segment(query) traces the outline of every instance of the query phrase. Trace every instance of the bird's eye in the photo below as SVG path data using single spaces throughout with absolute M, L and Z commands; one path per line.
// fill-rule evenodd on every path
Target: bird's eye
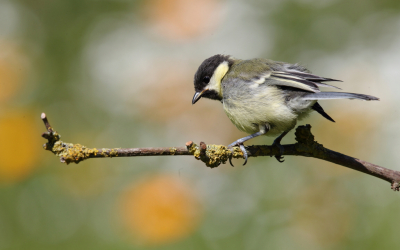
M 210 77 L 209 76 L 205 76 L 203 79 L 204 84 L 205 83 L 209 83 L 210 79 Z

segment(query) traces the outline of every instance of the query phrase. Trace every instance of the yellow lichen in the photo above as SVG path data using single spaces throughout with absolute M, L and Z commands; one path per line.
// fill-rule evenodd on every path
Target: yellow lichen
M 204 153 L 201 152 L 199 146 L 198 146 L 194 143 L 193 143 L 188 146 L 187 147 L 189 152 L 194 155 L 195 158 L 204 162 L 207 166 L 212 168 L 217 167 L 221 164 L 225 164 L 228 159 L 229 161 L 229 158 L 243 158 L 243 154 L 240 149 L 239 147 L 233 147 L 233 151 L 232 151 L 225 146 L 223 145 L 212 145 L 214 144 L 207 145 L 206 149 Z
M 177 150 L 177 149 L 173 147 L 169 149 L 171 150 L 170 151 L 171 155 L 175 155 L 175 154 Z
M 194 155 L 195 158 L 199 160 L 200 158 L 200 151 L 198 146 L 194 143 L 193 143 L 189 146 L 188 147 L 188 151 L 193 155 Z
M 226 146 L 222 145 L 207 145 L 207 149 L 205 154 L 206 158 L 201 160 L 206 163 L 207 166 L 212 168 L 215 167 L 219 166 L 222 162 L 224 165 L 231 155 L 232 154 L 230 150 L 228 150 Z
M 232 158 L 243 158 L 243 153 L 239 147 L 233 147 L 233 152 L 230 151 L 232 155 Z
M 111 149 L 109 152 L 109 157 L 117 157 L 118 155 L 118 149 Z
M 68 164 L 72 162 L 77 163 L 78 163 L 83 160 L 88 158 L 93 152 L 93 150 L 86 147 L 80 144 L 65 143 L 61 141 L 56 141 L 58 142 L 55 142 L 51 151 L 54 153 L 58 156 L 59 156 L 62 161 Z

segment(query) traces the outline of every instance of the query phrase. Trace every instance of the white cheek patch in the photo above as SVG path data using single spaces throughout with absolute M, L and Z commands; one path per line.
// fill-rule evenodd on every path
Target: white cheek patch
M 210 78 L 210 82 L 207 87 L 211 90 L 215 90 L 220 96 L 222 96 L 221 85 L 221 81 L 222 79 L 228 71 L 229 70 L 229 66 L 227 61 L 225 61 L 219 65 L 214 72 L 214 73 L 211 79 Z

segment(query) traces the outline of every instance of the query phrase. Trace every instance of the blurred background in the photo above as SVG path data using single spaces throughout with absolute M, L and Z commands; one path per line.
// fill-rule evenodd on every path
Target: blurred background
M 193 75 L 203 60 L 220 52 L 244 59 L 259 57 L 302 64 L 318 75 L 344 80 L 337 84 L 346 91 L 373 95 L 381 98 L 380 102 L 341 100 L 323 101 L 322 106 L 337 122 L 332 123 L 315 113 L 299 124 L 310 123 L 317 141 L 331 149 L 399 171 L 400 123 L 399 99 L 400 83 L 400 0 L 233 0 L 155 0 L 139 1 L 117 0 L 0 0 L 0 249 L 272 249 L 395 249 L 400 247 L 398 233 L 400 201 L 399 194 L 390 190 L 390 184 L 379 179 L 320 160 L 288 156 L 282 165 L 270 157 L 251 158 L 244 168 L 242 159 L 234 161 L 235 167 L 224 165 L 212 170 L 192 157 L 153 157 L 93 159 L 69 166 L 60 163 L 58 158 L 43 149 L 44 139 L 40 137 L 45 128 L 40 119 L 41 112 L 45 112 L 63 140 L 93 147 L 149 147 L 182 146 L 189 140 L 226 145 L 245 135 L 232 125 L 218 102 L 203 100 L 192 106 Z M 265 137 L 252 140 L 248 144 L 270 144 L 274 138 Z M 294 135 L 292 131 L 282 143 L 294 143 Z

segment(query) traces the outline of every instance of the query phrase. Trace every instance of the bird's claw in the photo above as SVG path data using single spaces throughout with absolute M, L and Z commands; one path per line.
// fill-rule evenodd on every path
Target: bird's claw
M 241 150 L 243 154 L 245 161 L 243 165 L 243 166 L 246 165 L 248 159 L 248 155 L 246 150 L 243 144 L 244 143 L 233 143 L 229 145 L 228 148 L 232 148 L 234 146 L 239 146 L 239 147 Z M 232 167 L 234 167 L 234 166 L 231 161 L 231 158 L 229 158 L 229 162 Z
M 284 157 L 282 156 L 284 152 L 284 147 L 279 143 L 281 142 L 275 141 L 274 141 L 272 145 L 273 146 L 275 146 L 279 148 L 279 151 L 280 153 L 274 156 L 277 160 L 277 161 L 281 163 L 284 162 Z
M 231 161 L 231 157 L 230 156 L 229 161 L 230 164 L 233 168 L 234 166 Z
M 275 155 L 274 157 L 276 158 L 278 162 L 283 163 L 285 161 L 283 156 L 281 155 Z

